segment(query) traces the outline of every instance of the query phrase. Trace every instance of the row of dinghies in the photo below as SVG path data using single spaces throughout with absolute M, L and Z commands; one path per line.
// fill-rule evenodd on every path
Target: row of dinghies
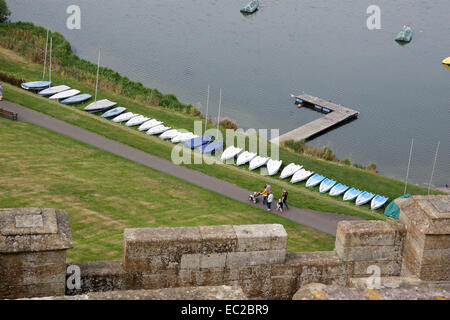
M 307 170 L 301 165 L 291 163 L 282 169 L 279 179 L 285 179 L 291 177 L 292 184 L 307 180 L 305 186 L 309 188 L 319 186 L 320 193 L 329 193 L 330 196 L 343 196 L 343 201 L 355 201 L 357 206 L 361 206 L 370 202 L 371 210 L 375 210 L 380 208 L 386 204 L 389 198 L 381 195 L 376 195 L 366 191 L 362 191 L 355 188 L 351 188 L 343 184 L 319 174 L 312 171 Z M 278 173 L 282 165 L 282 160 L 274 160 L 268 157 L 263 157 L 248 151 L 243 151 L 243 149 L 230 146 L 223 153 L 221 157 L 221 161 L 230 160 L 237 156 L 236 165 L 239 166 L 249 162 L 249 169 L 254 170 L 265 165 L 269 176 L 272 176 Z
M 203 153 L 213 153 L 222 148 L 225 142 L 221 141 L 214 141 L 214 136 L 199 136 L 185 130 L 174 129 L 166 125 L 161 121 L 131 112 L 125 112 L 127 108 L 121 107 L 117 107 L 107 111 L 100 116 L 104 118 L 110 118 L 112 122 L 119 123 L 123 123 L 128 127 L 133 127 L 138 126 L 138 131 L 144 132 L 148 135 L 159 135 L 160 138 L 164 140 L 169 140 L 173 143 L 183 143 L 188 147 L 195 149 Z

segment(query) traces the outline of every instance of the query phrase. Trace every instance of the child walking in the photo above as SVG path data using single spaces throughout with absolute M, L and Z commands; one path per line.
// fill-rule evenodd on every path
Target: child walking
M 279 199 L 277 205 L 277 212 L 278 210 L 281 214 L 283 211 L 283 204 L 282 199 Z
M 267 198 L 267 207 L 268 207 L 267 211 L 271 211 L 271 205 L 274 197 L 272 193 L 270 191 L 269 194 Z

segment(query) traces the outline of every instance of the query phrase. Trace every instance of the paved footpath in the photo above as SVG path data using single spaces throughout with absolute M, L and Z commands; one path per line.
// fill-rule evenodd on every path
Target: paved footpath
M 191 183 L 222 195 L 245 203 L 249 203 L 248 196 L 251 192 L 232 184 L 185 167 L 173 164 L 172 162 L 136 149 L 129 146 L 64 122 L 43 114 L 7 101 L 0 101 L 0 108 L 17 113 L 19 121 L 25 121 L 48 129 L 74 139 L 96 147 L 122 157 Z M 360 220 L 360 218 L 346 215 L 296 208 L 291 206 L 283 212 L 282 216 L 298 223 L 332 235 L 336 235 L 337 223 L 343 220 Z M 276 203 L 272 203 L 272 213 L 279 215 L 279 213 L 275 213 Z M 255 206 L 262 208 L 261 202 Z

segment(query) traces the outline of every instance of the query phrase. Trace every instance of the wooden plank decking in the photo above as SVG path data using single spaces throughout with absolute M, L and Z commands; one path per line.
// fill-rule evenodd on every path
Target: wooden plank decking
M 310 139 L 336 126 L 341 123 L 355 118 L 359 115 L 358 111 L 342 106 L 326 100 L 303 93 L 295 98 L 304 102 L 306 106 L 310 105 L 316 110 L 328 112 L 324 117 L 315 120 L 271 140 L 272 143 L 278 143 L 283 141 L 292 139 L 296 141 Z

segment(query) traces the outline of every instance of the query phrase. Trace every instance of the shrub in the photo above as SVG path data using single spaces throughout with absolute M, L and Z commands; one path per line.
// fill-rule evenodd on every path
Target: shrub
M 372 162 L 368 165 L 367 170 L 368 170 L 372 172 L 377 173 L 376 166 L 376 164 Z
M 342 160 L 341 163 L 348 166 L 351 166 L 352 164 L 351 160 L 348 158 L 346 158 Z
M 225 129 L 231 129 L 235 130 L 239 128 L 238 127 L 237 123 L 233 120 L 227 117 L 225 117 L 220 120 L 220 126 L 224 128 Z
M 15 86 L 21 87 L 20 86 L 21 84 L 25 82 L 25 80 L 17 78 L 13 76 L 8 75 L 1 72 L 0 73 L 0 80 L 4 82 L 6 82 Z
M 305 141 L 303 140 L 299 141 L 295 141 L 291 139 L 292 140 L 287 140 L 281 143 L 281 145 L 295 152 L 300 153 L 304 153 L 305 149 Z

